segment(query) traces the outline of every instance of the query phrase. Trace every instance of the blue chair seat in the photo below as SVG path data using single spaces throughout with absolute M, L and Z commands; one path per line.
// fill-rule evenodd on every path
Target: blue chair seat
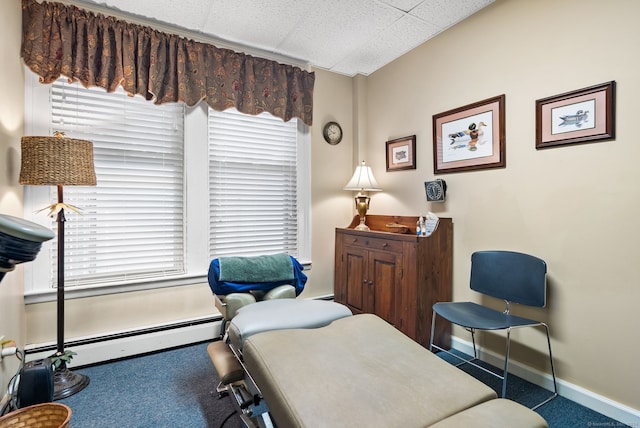
M 501 330 L 509 328 L 537 325 L 541 322 L 508 314 L 471 302 L 442 302 L 434 304 L 433 309 L 437 314 L 453 323 L 469 329 L 488 330 Z

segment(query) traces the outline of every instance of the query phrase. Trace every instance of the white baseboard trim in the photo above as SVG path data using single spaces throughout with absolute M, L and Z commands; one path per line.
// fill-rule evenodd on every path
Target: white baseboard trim
M 130 336 L 113 339 L 107 339 L 87 344 L 71 346 L 67 348 L 77 353 L 69 364 L 69 368 L 91 365 L 161 350 L 207 341 L 212 341 L 219 336 L 221 321 L 215 321 L 206 323 L 141 334 L 134 334 Z M 31 361 L 47 357 L 55 352 L 50 350 L 42 351 L 36 351 L 39 349 L 52 347 L 50 343 L 30 345 L 26 347 L 27 355 L 27 360 Z
M 561 396 L 632 427 L 640 427 L 640 410 L 635 409 L 588 390 L 584 388 L 558 378 L 556 373 L 558 392 Z M 544 373 L 529 366 L 510 360 L 509 365 L 509 373 L 549 390 L 553 391 L 553 382 L 551 374 Z M 478 348 L 478 355 L 481 360 L 500 368 L 504 367 L 504 357 L 479 347 Z M 469 355 L 473 355 L 473 343 L 452 336 L 452 348 Z

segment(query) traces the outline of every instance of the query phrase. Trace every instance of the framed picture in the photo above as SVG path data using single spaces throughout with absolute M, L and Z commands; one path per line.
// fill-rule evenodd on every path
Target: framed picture
M 615 81 L 609 82 L 542 99 L 536 101 L 536 149 L 540 149 L 570 144 L 585 143 L 615 139 Z
M 433 142 L 434 170 L 436 174 L 506 167 L 505 150 L 505 94 L 491 98 L 438 114 L 433 116 Z
M 416 169 L 415 151 L 416 149 L 416 138 L 415 134 L 410 136 L 391 140 L 386 142 L 386 168 L 387 172 L 410 169 Z

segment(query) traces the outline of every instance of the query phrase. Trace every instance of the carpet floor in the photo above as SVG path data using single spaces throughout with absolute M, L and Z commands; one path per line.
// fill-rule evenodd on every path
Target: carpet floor
M 208 357 L 205 343 L 75 370 L 90 377 L 90 384 L 82 391 L 61 401 L 71 407 L 73 413 L 71 423 L 72 428 L 148 428 L 168 427 L 177 428 L 238 428 L 244 426 L 229 397 L 219 398 L 215 391 L 218 381 L 217 375 Z M 626 426 L 619 422 L 562 397 L 558 397 L 536 410 L 548 421 L 550 428 L 579 428 L 599 426 Z M 529 407 L 543 400 L 549 392 L 515 376 L 510 376 L 506 396 Z M 501 386 L 501 381 L 477 369 L 469 366 L 462 369 L 498 390 Z M 441 356 L 448 361 L 451 357 Z
M 61 401 L 72 408 L 71 428 L 158 428 L 162 427 L 189 428 L 239 428 L 244 426 L 229 396 L 219 399 L 216 390 L 218 377 L 208 356 L 205 343 L 75 370 L 90 377 L 90 384 L 82 391 Z

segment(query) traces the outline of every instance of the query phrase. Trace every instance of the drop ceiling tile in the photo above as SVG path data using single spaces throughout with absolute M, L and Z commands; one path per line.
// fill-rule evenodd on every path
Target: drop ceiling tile
M 329 69 L 353 50 L 353 46 L 360 46 L 377 33 L 383 31 L 403 16 L 402 12 L 379 3 L 366 0 L 331 0 L 322 2 L 322 7 L 312 8 L 300 23 L 295 32 L 289 36 L 278 46 L 278 50 L 283 51 L 294 57 L 300 58 L 313 59 L 314 65 Z
M 435 25 L 445 29 L 459 22 L 492 3 L 495 0 L 426 0 L 413 10 L 412 9 L 411 14 Z
M 353 51 L 332 68 L 331 71 L 349 75 L 361 74 L 368 75 L 418 46 L 441 31 L 440 28 L 411 16 L 407 14 L 383 32 L 379 33 L 365 43 L 354 47 Z
M 266 2 L 251 0 L 207 0 L 211 5 L 211 10 L 205 24 L 202 29 L 205 33 L 214 34 L 219 38 L 244 45 L 272 51 L 293 31 L 306 14 L 308 10 L 317 6 L 315 0 L 285 0 Z

